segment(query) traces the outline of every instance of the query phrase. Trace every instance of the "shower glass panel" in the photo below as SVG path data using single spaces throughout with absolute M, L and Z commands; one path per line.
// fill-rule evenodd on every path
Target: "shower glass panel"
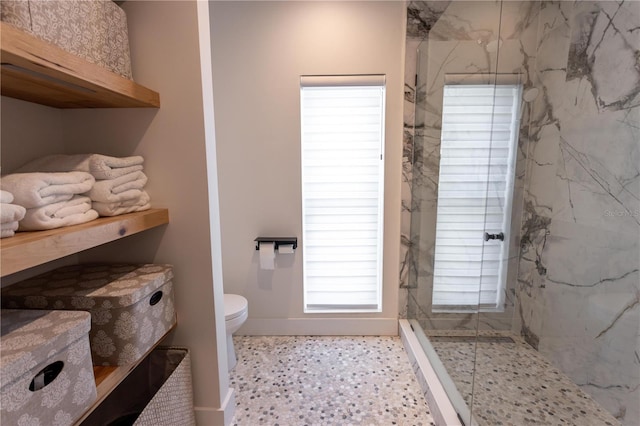
M 491 142 L 493 148 L 500 148 L 508 138 L 508 150 L 490 149 L 489 176 L 506 176 L 500 182 L 489 181 L 487 199 L 496 201 L 496 206 L 487 205 L 485 228 L 489 234 L 500 233 L 501 239 L 490 239 L 485 242 L 485 250 L 499 250 L 500 256 L 492 266 L 499 271 L 501 283 L 496 310 L 481 310 L 478 314 L 479 332 L 474 356 L 475 362 L 472 413 L 479 424 L 486 425 L 497 424 L 509 419 L 517 424 L 527 421 L 528 410 L 539 410 L 535 405 L 535 401 L 545 401 L 545 386 L 527 389 L 527 378 L 536 371 L 529 362 L 534 356 L 534 351 L 520 338 L 519 333 L 513 333 L 514 327 L 515 298 L 518 273 L 522 220 L 523 193 L 530 126 L 532 100 L 536 99 L 535 84 L 537 77 L 534 66 L 535 62 L 541 2 L 535 1 L 510 2 L 504 0 L 499 4 L 501 17 L 496 49 L 495 85 L 493 110 L 494 120 Z M 551 418 L 539 417 L 538 413 L 529 418 L 537 423 L 548 423 Z M 523 401 L 527 407 L 519 412 L 516 406 L 518 401 Z M 530 394 L 537 394 L 530 400 L 526 399 Z M 491 284 L 482 282 L 483 288 Z M 494 207 L 498 215 L 492 215 Z
M 424 16 L 424 38 L 418 46 L 412 180 L 411 253 L 415 266 L 409 271 L 408 317 L 463 424 L 569 424 L 636 425 L 640 415 L 638 396 L 640 389 L 640 173 L 640 116 L 637 57 L 640 46 L 640 8 L 636 1 L 438 1 L 412 2 L 412 16 Z
M 495 329 L 494 322 L 505 316 L 506 290 L 499 260 L 510 256 L 502 253 L 503 245 L 499 235 L 504 232 L 504 217 L 511 215 L 504 202 L 513 179 L 509 178 L 514 151 L 510 149 L 510 142 L 518 132 L 509 122 L 518 115 L 520 87 L 518 74 L 505 76 L 504 81 L 497 81 L 501 4 L 495 2 L 457 1 L 453 2 L 427 2 L 443 12 L 418 47 L 415 114 L 411 232 L 414 267 L 409 276 L 408 317 L 461 420 L 467 425 L 477 424 L 472 413 L 476 346 L 479 330 Z M 481 322 L 481 311 L 489 315 Z M 498 166 L 505 166 L 497 177 Z M 489 233 L 489 241 L 485 241 L 485 232 Z M 509 84 L 500 88 L 495 83 Z

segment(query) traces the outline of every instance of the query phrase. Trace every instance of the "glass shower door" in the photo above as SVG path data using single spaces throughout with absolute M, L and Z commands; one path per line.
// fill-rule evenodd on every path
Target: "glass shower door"
M 524 349 L 515 331 L 517 322 L 515 294 L 518 277 L 518 270 L 526 162 L 530 133 L 531 108 L 537 94 L 535 70 L 532 59 L 537 56 L 537 41 L 541 3 L 536 1 L 508 2 L 504 1 L 500 5 L 500 36 L 495 48 L 496 66 L 494 76 L 494 98 L 492 112 L 493 116 L 489 175 L 505 177 L 497 181 L 491 181 L 487 188 L 487 197 L 494 205 L 488 203 L 485 226 L 485 252 L 501 253 L 494 266 L 499 277 L 497 299 L 494 309 L 484 309 L 479 312 L 478 321 L 487 327 L 480 327 L 476 348 L 475 386 L 472 410 L 476 419 L 482 424 L 495 424 L 509 419 L 517 424 L 526 420 L 526 408 L 514 407 L 514 401 L 525 401 L 526 376 L 536 375 L 529 359 L 532 354 Z M 540 400 L 544 400 L 544 389 L 540 389 Z M 482 283 L 483 289 L 492 284 Z
M 416 265 L 409 277 L 409 316 L 428 356 L 464 425 L 478 424 L 473 415 L 476 351 L 479 330 L 498 328 L 504 319 L 505 277 L 500 267 L 505 254 L 502 242 L 506 230 L 508 174 L 513 152 L 503 130 L 504 121 L 517 116 L 512 99 L 518 96 L 516 86 L 505 89 L 496 86 L 501 10 L 500 2 L 426 2 L 436 10 L 443 11 L 418 48 L 417 65 L 411 236 Z M 509 126 L 507 133 L 511 136 L 517 127 Z

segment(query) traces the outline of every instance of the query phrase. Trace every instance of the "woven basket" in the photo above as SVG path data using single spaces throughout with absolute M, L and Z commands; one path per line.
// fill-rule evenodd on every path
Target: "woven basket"
M 196 426 L 195 415 L 193 407 L 193 396 L 190 357 L 187 349 L 181 348 L 157 348 L 148 355 L 142 362 L 107 398 L 81 425 L 120 426 L 126 425 L 143 426 Z

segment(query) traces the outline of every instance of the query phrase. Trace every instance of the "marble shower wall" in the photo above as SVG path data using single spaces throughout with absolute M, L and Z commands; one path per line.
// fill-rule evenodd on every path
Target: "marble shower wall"
M 640 416 L 640 248 L 640 3 L 625 1 L 542 2 L 535 72 L 540 94 L 535 102 L 530 125 L 530 139 L 517 292 L 517 305 L 513 328 L 599 402 L 625 424 L 635 425 Z
M 401 313 L 429 328 L 473 328 L 476 322 L 464 317 L 444 320 L 430 314 L 439 152 L 440 114 L 438 72 L 491 72 L 521 72 L 525 89 L 536 88 L 539 93 L 533 102 L 524 105 L 519 145 L 516 191 L 512 227 L 513 232 L 506 311 L 507 316 L 480 315 L 482 328 L 509 329 L 523 337 L 624 423 L 631 425 L 640 415 L 640 292 L 640 2 L 620 1 L 503 2 L 500 56 L 496 58 L 486 49 L 497 34 L 492 10 L 500 4 L 495 2 L 412 2 L 408 4 L 405 85 L 405 152 L 404 157 L 401 289 Z M 426 75 L 417 89 L 415 77 L 417 67 Z
M 411 2 L 408 7 L 407 61 L 406 67 L 405 154 L 405 190 L 403 196 L 403 212 L 408 219 L 403 221 L 403 245 L 406 255 L 402 269 L 408 276 L 401 276 L 401 287 L 405 285 L 408 302 L 407 315 L 430 329 L 476 329 L 478 317 L 474 314 L 432 314 L 431 308 L 439 168 L 443 88 L 445 84 L 445 75 L 486 76 L 498 74 L 519 75 L 525 91 L 533 87 L 532 65 L 535 61 L 535 56 L 539 2 L 480 2 L 466 1 L 436 2 Z M 521 116 L 522 125 L 519 137 L 511 236 L 505 243 L 510 245 L 510 257 L 507 263 L 509 284 L 504 299 L 504 312 L 480 315 L 480 328 L 509 331 L 513 315 L 515 287 L 517 277 L 519 235 L 528 139 L 528 124 L 531 104 L 521 103 Z M 415 106 L 409 102 L 417 99 Z M 415 79 L 417 69 L 419 78 Z
M 417 278 L 418 262 L 420 258 L 416 241 L 412 241 L 411 230 L 412 213 L 419 214 L 419 203 L 414 201 L 412 195 L 414 167 L 415 158 L 422 159 L 422 149 L 420 145 L 416 147 L 418 153 L 414 153 L 414 140 L 417 61 L 417 50 L 422 40 L 426 38 L 431 28 L 451 2 L 447 1 L 438 1 L 434 2 L 409 2 L 407 8 L 407 27 L 405 59 L 404 120 L 403 153 L 403 170 L 401 196 L 402 203 L 401 226 L 401 259 L 399 283 L 400 287 L 399 296 L 399 318 L 415 318 L 415 294 L 413 303 L 409 303 L 409 293 L 413 293 L 417 286 Z

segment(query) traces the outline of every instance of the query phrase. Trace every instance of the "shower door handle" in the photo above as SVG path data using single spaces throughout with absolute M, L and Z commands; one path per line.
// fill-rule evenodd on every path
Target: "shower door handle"
M 486 232 L 484 234 L 484 241 L 494 240 L 498 239 L 496 240 L 504 241 L 504 236 L 503 232 L 501 232 L 497 234 L 490 234 Z

